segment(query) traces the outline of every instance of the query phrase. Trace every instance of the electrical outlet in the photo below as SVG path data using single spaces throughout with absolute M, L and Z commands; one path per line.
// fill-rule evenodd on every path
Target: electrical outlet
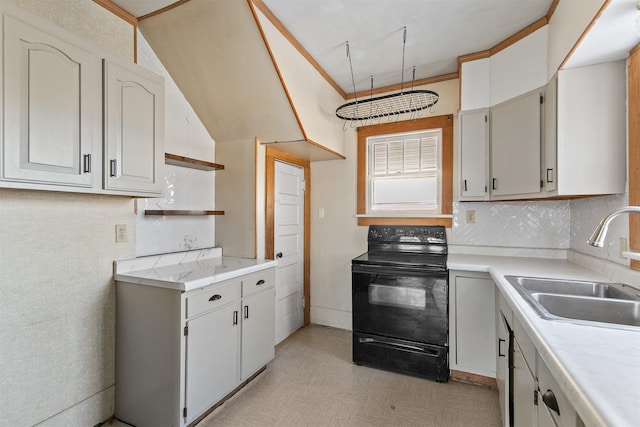
M 470 210 L 466 211 L 466 222 L 469 223 L 475 223 L 476 221 L 476 214 L 475 210 Z
M 619 257 L 624 259 L 628 258 L 622 253 L 628 251 L 628 243 L 627 238 L 620 238 L 619 241 Z
M 127 224 L 119 224 L 115 226 L 116 234 L 116 243 L 121 243 L 129 241 L 128 240 Z
M 321 219 L 325 217 L 325 209 L 323 208 L 318 208 L 318 219 L 319 217 Z

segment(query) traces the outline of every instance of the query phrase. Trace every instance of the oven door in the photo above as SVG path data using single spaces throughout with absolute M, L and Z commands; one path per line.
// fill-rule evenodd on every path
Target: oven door
M 448 276 L 446 271 L 433 272 L 417 270 L 354 264 L 352 268 L 352 287 L 353 331 L 445 346 L 448 344 Z

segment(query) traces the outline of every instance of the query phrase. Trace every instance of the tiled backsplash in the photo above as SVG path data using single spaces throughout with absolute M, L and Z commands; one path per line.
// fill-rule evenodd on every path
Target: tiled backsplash
M 540 201 L 538 202 L 456 202 L 453 207 L 454 213 L 451 243 L 458 245 L 516 247 L 566 249 L 570 247 L 571 212 L 569 201 Z M 467 213 L 471 210 L 475 211 L 475 223 L 467 223 Z
M 136 256 L 152 255 L 212 247 L 214 246 L 214 216 L 145 216 L 144 209 L 155 210 L 195 210 L 210 209 L 213 205 L 214 185 L 213 172 L 202 171 L 170 165 L 166 165 L 164 183 L 166 198 L 139 199 L 136 227 Z
M 568 201 L 486 202 L 454 202 L 453 227 L 451 233 L 450 243 L 456 245 L 533 248 L 558 249 L 568 249 L 623 265 L 629 265 L 629 260 L 620 258 L 619 238 L 628 238 L 628 217 L 624 215 L 611 221 L 604 248 L 596 248 L 585 243 L 602 217 L 615 210 L 628 205 L 627 194 L 617 195 L 585 198 Z M 466 223 L 467 213 L 471 210 L 475 211 L 475 223 Z
M 623 265 L 629 265 L 629 260 L 620 258 L 619 254 L 620 250 L 619 242 L 620 238 L 628 238 L 629 233 L 628 222 L 628 215 L 624 214 L 614 219 L 610 224 L 603 248 L 596 248 L 585 243 L 602 218 L 608 214 L 628 204 L 627 194 L 617 195 L 596 197 L 572 200 L 570 203 L 571 207 L 571 249 L 592 256 L 605 259 Z

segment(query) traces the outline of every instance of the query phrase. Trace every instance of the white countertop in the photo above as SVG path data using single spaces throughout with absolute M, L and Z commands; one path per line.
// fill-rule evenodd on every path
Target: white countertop
M 116 281 L 167 288 L 182 291 L 189 291 L 219 282 L 266 269 L 277 265 L 277 261 L 222 256 L 222 251 L 218 248 L 209 248 L 207 249 L 190 251 L 161 255 L 142 257 L 114 262 L 114 277 Z
M 542 319 L 509 283 L 503 276 L 511 275 L 588 280 L 609 281 L 604 276 L 565 260 L 454 254 L 448 254 L 448 268 L 454 270 L 488 272 L 512 308 L 514 314 L 532 340 L 539 353 L 563 391 L 587 426 L 631 427 L 640 425 L 640 330 L 623 330 Z M 637 287 L 638 283 L 629 283 Z

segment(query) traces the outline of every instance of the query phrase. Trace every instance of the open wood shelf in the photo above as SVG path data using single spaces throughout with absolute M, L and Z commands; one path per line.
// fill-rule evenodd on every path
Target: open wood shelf
M 165 164 L 167 164 L 184 167 L 195 169 L 208 171 L 215 170 L 220 170 L 224 169 L 224 165 L 219 164 L 200 160 L 168 153 L 165 153 Z
M 216 215 L 224 215 L 224 210 L 145 210 L 145 215 L 150 215 L 173 216 L 193 216 Z

